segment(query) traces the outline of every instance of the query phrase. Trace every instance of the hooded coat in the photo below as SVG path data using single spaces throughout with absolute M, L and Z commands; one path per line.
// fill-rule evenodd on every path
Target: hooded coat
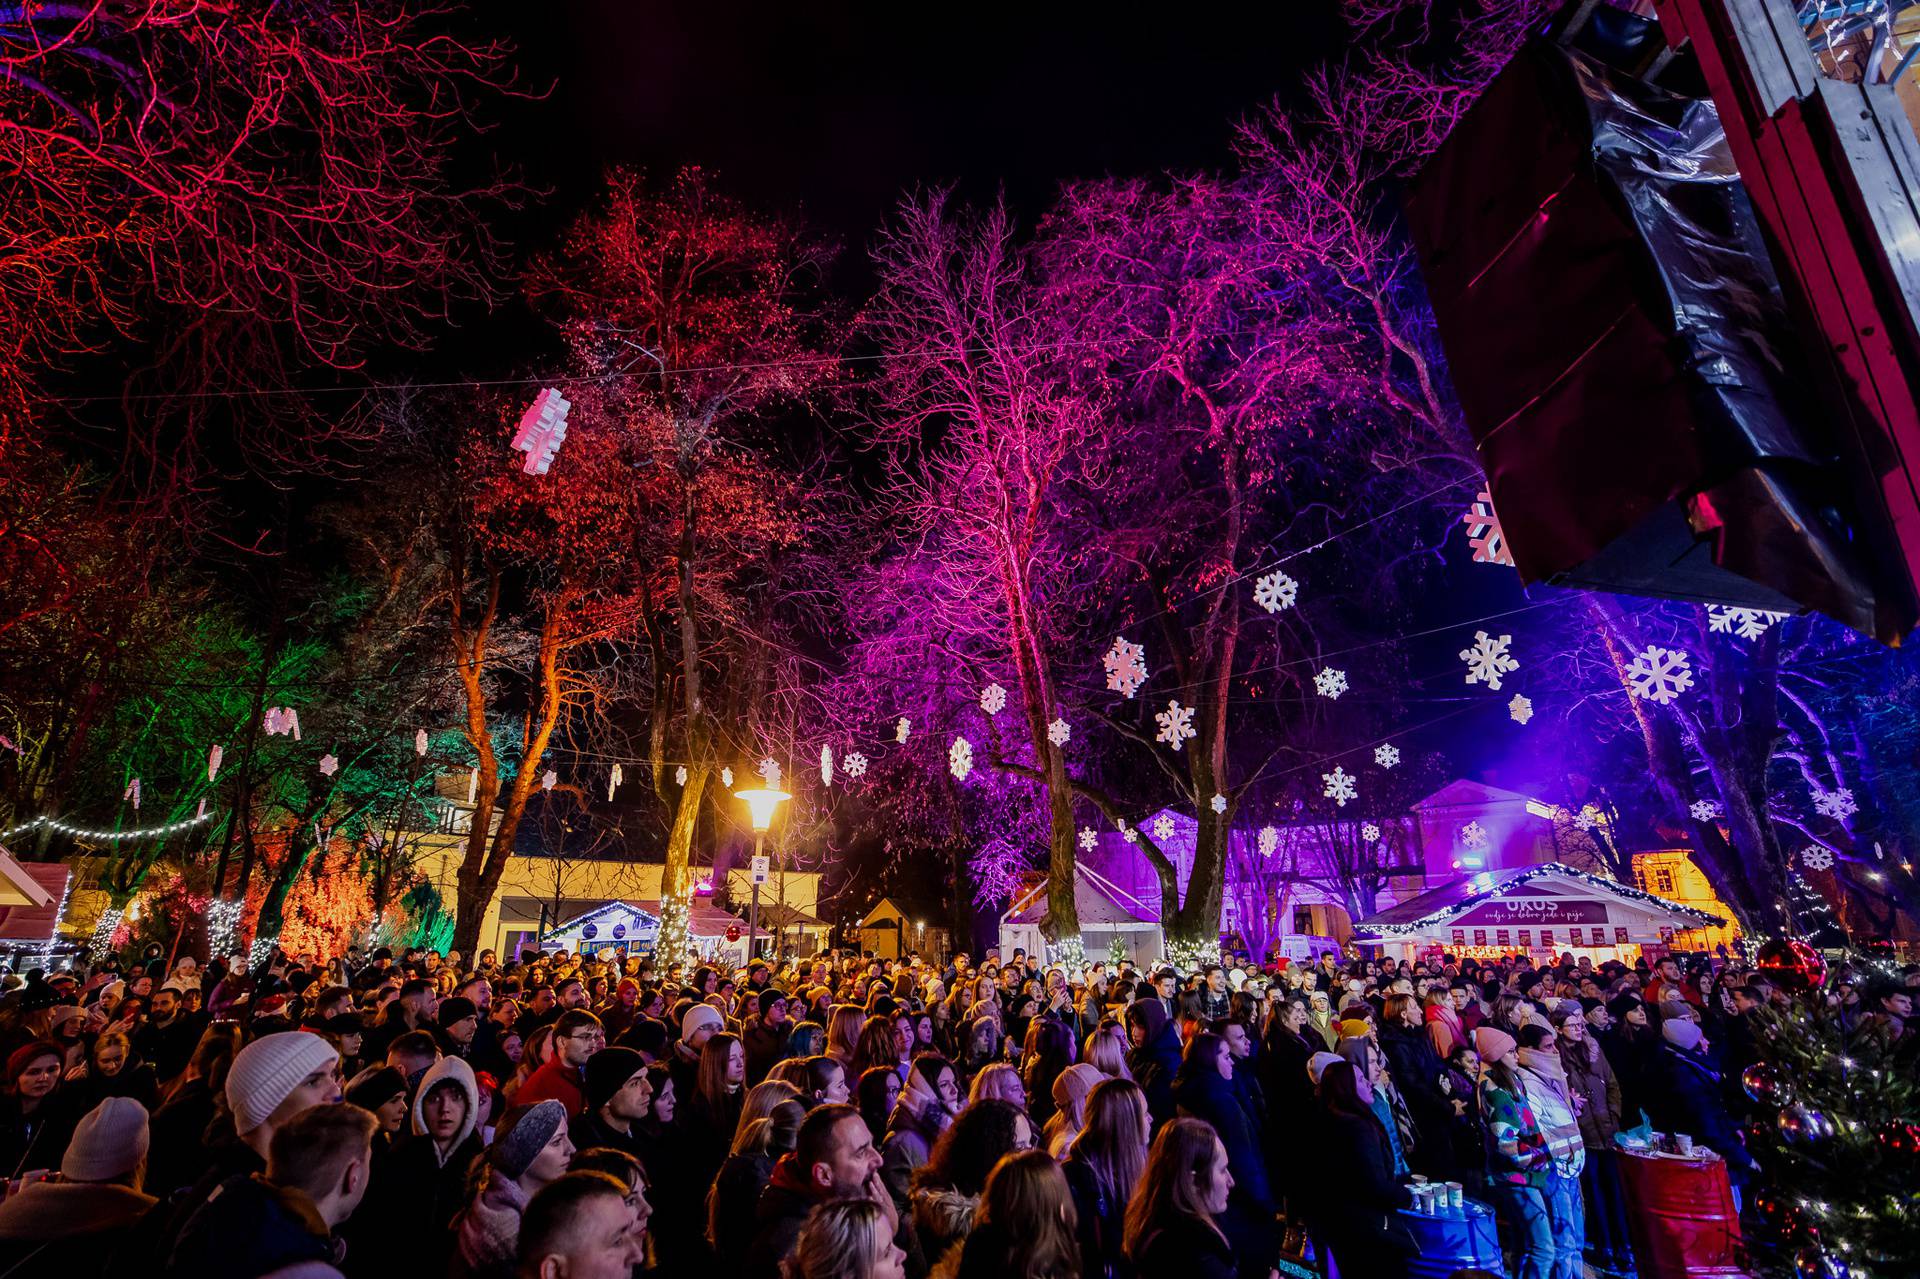
M 483 1147 L 475 1131 L 478 1114 L 478 1089 L 471 1068 L 460 1058 L 442 1057 L 424 1072 L 410 1108 L 411 1133 L 396 1143 L 387 1159 L 376 1165 L 376 1179 L 349 1224 L 348 1269 L 358 1277 L 382 1273 L 436 1275 L 446 1273 L 451 1223 L 467 1202 L 467 1174 Z M 468 1100 L 462 1126 L 446 1151 L 427 1133 L 423 1101 L 437 1085 L 450 1080 Z
M 1208 1065 L 1183 1064 L 1172 1092 L 1179 1113 L 1201 1119 L 1211 1125 L 1225 1148 L 1233 1182 L 1226 1211 L 1217 1220 L 1238 1258 L 1248 1263 L 1249 1273 L 1265 1273 L 1277 1252 L 1271 1226 L 1277 1209 L 1266 1174 L 1265 1162 L 1230 1082 Z
M 157 1202 L 154 1198 L 118 1184 L 37 1182 L 29 1184 L 0 1204 L 0 1272 L 14 1279 L 86 1279 L 138 1269 L 135 1255 L 140 1221 Z
M 952 1117 L 939 1096 L 918 1070 L 910 1071 L 889 1120 L 882 1148 L 881 1175 L 898 1210 L 904 1215 L 909 1206 L 912 1174 L 927 1162 L 933 1145 Z
M 1129 1007 L 1127 1017 L 1130 1026 L 1138 1026 L 1143 1032 L 1143 1042 L 1128 1053 L 1127 1062 L 1130 1074 L 1146 1095 L 1149 1112 L 1156 1132 L 1174 1113 L 1173 1082 L 1180 1068 L 1181 1051 L 1177 1029 L 1158 1000 L 1142 1000 Z

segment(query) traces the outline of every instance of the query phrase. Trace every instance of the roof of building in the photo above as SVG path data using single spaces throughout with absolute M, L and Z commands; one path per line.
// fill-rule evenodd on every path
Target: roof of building
M 1354 933 L 1376 939 L 1402 936 L 1446 927 L 1486 903 L 1504 900 L 1539 901 L 1555 898 L 1555 888 L 1568 897 L 1613 898 L 1641 913 L 1670 915 L 1681 928 L 1723 924 L 1716 915 L 1646 893 L 1636 888 L 1559 863 L 1546 863 L 1499 872 L 1491 872 L 1457 879 L 1416 896 L 1356 923 Z M 1555 919 L 1533 920 L 1553 927 Z M 1515 923 L 1529 923 L 1528 919 L 1516 914 Z

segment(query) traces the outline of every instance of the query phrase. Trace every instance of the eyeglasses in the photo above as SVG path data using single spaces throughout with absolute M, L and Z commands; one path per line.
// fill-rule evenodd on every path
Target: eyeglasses
M 603 1032 L 597 1031 L 587 1031 L 570 1034 L 565 1038 L 583 1042 L 604 1042 L 605 1036 Z

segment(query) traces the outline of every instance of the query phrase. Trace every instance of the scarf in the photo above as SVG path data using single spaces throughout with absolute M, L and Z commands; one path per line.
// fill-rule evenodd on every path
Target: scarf
M 1558 1173 L 1565 1177 L 1577 1177 L 1584 1165 L 1584 1146 L 1568 1090 L 1565 1069 L 1557 1054 L 1549 1049 L 1520 1048 L 1518 1052 L 1520 1068 L 1527 1078 L 1529 1097 Z

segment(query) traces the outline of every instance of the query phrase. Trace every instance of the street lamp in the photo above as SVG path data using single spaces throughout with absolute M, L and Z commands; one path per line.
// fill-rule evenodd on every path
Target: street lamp
M 762 872 L 764 835 L 769 828 L 780 804 L 792 797 L 789 793 L 773 788 L 762 787 L 745 789 L 735 792 L 736 798 L 748 803 L 750 820 L 756 836 L 754 861 L 751 873 L 751 900 L 748 939 L 748 956 L 750 960 L 754 954 L 757 940 L 757 916 L 758 894 Z

